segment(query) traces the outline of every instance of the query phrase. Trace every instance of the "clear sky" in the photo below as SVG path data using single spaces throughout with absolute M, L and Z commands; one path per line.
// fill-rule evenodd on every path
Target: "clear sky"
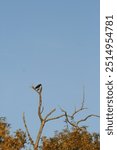
M 49 112 L 52 108 L 57 107 L 56 115 L 60 114 L 59 107 L 60 106 L 65 109 L 70 113 L 73 112 L 75 107 L 80 107 L 82 98 L 83 86 L 85 86 L 85 104 L 88 109 L 86 113 L 83 112 L 83 115 L 77 116 L 77 119 L 84 117 L 89 113 L 99 114 L 99 0 L 73 0 L 75 1 L 67 0 L 61 0 L 57 1 L 53 0 L 45 1 L 33 0 L 22 0 L 18 1 L 14 0 L 7 0 L 3 1 L 0 1 L 0 116 L 6 116 L 9 123 L 11 123 L 13 130 L 20 128 L 24 129 L 22 118 L 22 112 L 25 112 L 27 123 L 32 136 L 35 137 L 39 126 L 39 121 L 37 113 L 38 95 L 31 88 L 31 86 L 42 82 L 43 87 L 43 104 L 45 108 L 45 113 Z M 48 136 L 53 135 L 54 131 L 63 129 L 64 127 L 63 119 L 52 121 L 45 126 L 44 134 Z M 95 131 L 99 132 L 99 119 L 95 118 L 92 118 L 83 124 L 88 125 L 91 132 Z

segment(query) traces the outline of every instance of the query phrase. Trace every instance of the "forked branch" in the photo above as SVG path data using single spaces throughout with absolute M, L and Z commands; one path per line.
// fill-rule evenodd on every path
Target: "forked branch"
M 79 125 L 79 123 L 83 122 L 92 117 L 101 117 L 99 115 L 91 114 L 82 119 L 81 119 L 77 121 L 74 120 L 75 115 L 79 113 L 83 110 L 87 109 L 88 108 L 84 107 L 84 103 L 85 99 L 84 88 L 83 90 L 83 96 L 82 103 L 80 108 L 76 109 L 75 110 L 70 116 L 67 112 L 68 111 L 66 111 L 62 108 L 60 108 L 63 113 L 64 111 L 65 119 L 66 117 L 65 122 L 66 122 L 70 124 L 70 125 L 74 127 L 78 127 Z

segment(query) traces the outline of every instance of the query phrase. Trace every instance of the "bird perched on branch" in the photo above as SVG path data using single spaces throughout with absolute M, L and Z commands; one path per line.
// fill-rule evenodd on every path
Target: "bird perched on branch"
M 42 84 L 38 84 L 38 85 L 34 87 L 36 91 L 38 91 L 42 90 Z

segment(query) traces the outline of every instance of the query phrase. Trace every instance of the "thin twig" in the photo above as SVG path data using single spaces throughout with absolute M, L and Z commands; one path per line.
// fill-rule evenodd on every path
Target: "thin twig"
M 74 115 L 76 114 L 83 110 L 88 109 L 84 107 L 85 97 L 85 90 L 83 86 L 83 96 L 81 106 L 80 108 L 76 110 L 75 108 L 75 110 L 71 116 L 72 117 L 76 116 Z

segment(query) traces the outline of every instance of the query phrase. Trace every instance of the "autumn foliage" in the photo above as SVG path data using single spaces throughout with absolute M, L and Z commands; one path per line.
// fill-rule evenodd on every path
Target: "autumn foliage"
M 79 127 L 77 128 L 72 128 L 72 130 L 65 129 L 61 132 L 56 132 L 54 136 L 55 137 L 49 138 L 43 137 L 42 140 L 42 144 L 40 149 L 45 150 L 100 150 L 100 139 L 99 134 L 95 133 L 92 133 L 92 134 L 87 131 L 86 128 Z M 25 144 L 27 144 L 26 140 L 26 136 L 25 133 L 21 130 L 17 130 L 14 135 L 14 136 L 10 134 L 10 125 L 6 122 L 5 118 L 0 118 L 0 150 L 20 150 L 23 148 L 25 148 Z
M 5 118 L 1 117 L 0 120 L 0 150 L 20 150 L 22 147 L 23 149 L 26 142 L 26 138 L 25 133 L 21 130 L 20 129 L 16 131 L 14 135 L 11 135 L 10 132 L 10 125 L 7 123 Z
M 95 133 L 91 134 L 85 129 L 79 128 L 76 128 L 72 129 L 72 131 L 67 130 L 63 130 L 63 132 L 58 133 L 57 132 L 53 138 L 49 138 L 49 139 L 44 138 L 43 143 L 42 150 L 98 150 L 100 149 L 100 145 L 99 134 Z

